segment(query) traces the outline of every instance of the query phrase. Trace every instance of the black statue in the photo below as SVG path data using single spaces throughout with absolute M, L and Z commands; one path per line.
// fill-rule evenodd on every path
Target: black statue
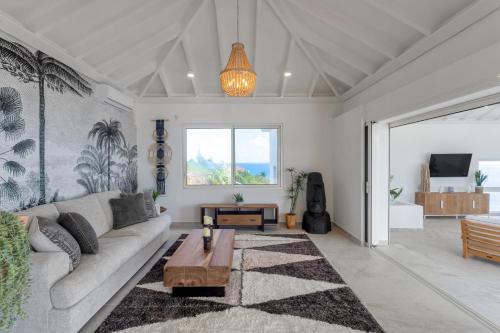
M 316 234 L 324 234 L 331 231 L 331 225 L 330 216 L 326 209 L 326 200 L 323 181 L 321 173 L 316 172 L 308 173 L 307 184 L 307 191 L 306 195 L 307 203 L 307 210 L 303 216 L 303 221 L 302 225 L 303 229 L 309 233 Z

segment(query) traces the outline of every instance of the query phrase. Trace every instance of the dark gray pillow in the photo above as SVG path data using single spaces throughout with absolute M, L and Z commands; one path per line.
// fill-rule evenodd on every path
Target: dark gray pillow
M 62 213 L 58 219 L 58 223 L 64 227 L 75 239 L 78 243 L 81 249 L 81 253 L 88 254 L 95 254 L 98 252 L 99 246 L 97 237 L 96 233 L 86 218 L 79 214 L 74 212 L 68 213 Z
M 109 202 L 111 206 L 113 213 L 113 229 L 119 229 L 128 226 L 147 221 L 148 217 L 145 206 L 144 197 L 143 193 L 139 193 L 137 194 L 124 196 L 118 199 L 110 199 Z
M 81 258 L 81 251 L 78 243 L 70 233 L 60 225 L 54 221 L 46 218 L 37 216 L 39 228 L 40 231 L 46 236 L 63 251 L 68 254 L 72 262 L 72 269 L 75 269 L 79 265 Z

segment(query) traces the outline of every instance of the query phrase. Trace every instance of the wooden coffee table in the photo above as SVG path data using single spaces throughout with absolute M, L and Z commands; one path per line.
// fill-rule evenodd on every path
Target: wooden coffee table
M 225 292 L 224 287 L 228 284 L 231 271 L 233 257 L 235 232 L 233 229 L 229 229 L 213 230 L 212 250 L 206 253 L 203 248 L 202 229 L 194 229 L 183 242 L 173 255 L 167 262 L 164 267 L 163 279 L 165 287 L 173 287 L 172 296 L 177 297 L 202 296 L 224 296 Z

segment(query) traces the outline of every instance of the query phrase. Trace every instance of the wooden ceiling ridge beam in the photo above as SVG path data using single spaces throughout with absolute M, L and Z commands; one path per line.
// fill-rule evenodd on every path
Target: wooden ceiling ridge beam
M 297 34 L 294 29 L 289 22 L 278 9 L 276 5 L 273 0 L 266 0 L 266 1 L 275 14 L 289 32 L 296 43 L 302 51 L 306 57 L 313 66 L 319 72 L 321 76 L 327 84 L 335 96 L 339 96 L 338 90 L 335 87 L 330 81 L 322 69 L 317 62 L 306 48 L 300 38 Z
M 328 18 L 325 12 L 318 13 L 311 9 L 313 8 L 307 5 L 304 1 L 296 0 L 291 0 L 290 2 L 299 9 L 306 12 L 313 17 L 327 25 L 344 33 L 369 48 L 390 59 L 392 59 L 399 55 L 399 47 L 396 45 L 389 45 L 391 41 L 379 41 L 377 42 L 363 34 L 359 27 L 353 24 L 349 21 L 342 18 L 340 15 L 332 13 L 328 13 L 330 16 L 333 15 L 333 17 Z
M 318 72 L 316 72 L 315 75 L 311 81 L 308 91 L 308 97 L 311 98 L 313 97 L 314 91 L 318 82 L 318 81 L 320 77 L 320 73 Z
M 260 32 L 261 15 L 262 11 L 263 4 L 263 0 L 256 0 L 255 24 L 254 47 L 253 53 L 254 71 L 257 73 L 259 66 L 260 66 L 258 54 L 258 44 Z M 254 91 L 252 93 L 252 97 L 256 97 L 256 93 L 259 80 L 257 75 L 256 83 L 256 87 Z
M 280 97 L 284 98 L 285 94 L 286 87 L 289 77 L 284 76 L 285 71 L 289 70 L 291 54 L 292 51 L 294 46 L 294 41 L 293 36 L 290 36 L 289 46 L 288 49 L 285 62 L 284 64 L 284 68 L 282 72 L 282 80 Z
M 188 39 L 185 35 L 181 41 L 181 45 L 187 66 L 188 66 L 188 70 L 194 72 L 192 73 L 196 73 L 194 77 L 190 78 L 192 85 L 195 97 L 199 97 L 200 93 L 199 90 L 198 79 L 199 71 L 198 73 L 194 67 L 194 63 L 192 55 L 190 43 Z
M 151 78 L 149 80 L 140 94 L 139 96 L 141 99 L 149 88 L 158 72 L 164 65 L 177 47 L 181 42 L 185 35 L 188 31 L 201 11 L 201 10 L 207 2 L 209 0 L 202 0 L 200 4 L 193 14 L 189 20 L 181 33 L 177 38 L 174 44 L 164 57 L 159 63 Z
M 69 20 L 72 16 L 93 5 L 94 4 L 99 2 L 101 0 L 88 0 L 84 2 L 77 2 L 81 5 L 69 13 L 64 13 L 66 14 L 61 15 L 56 19 L 51 20 L 44 25 L 37 28 L 35 28 L 35 33 L 40 35 L 44 35 L 45 34 L 64 22 Z
M 397 57 L 387 62 L 373 74 L 363 79 L 343 95 L 345 101 L 367 89 L 379 81 L 398 70 L 449 39 L 455 36 L 472 25 L 480 21 L 500 8 L 500 1 L 496 0 L 477 0 L 472 3 L 457 13 L 444 24 L 430 35 L 422 38 Z
M 111 73 L 125 64 L 135 57 L 136 58 L 141 55 L 148 53 L 150 50 L 155 49 L 175 39 L 180 34 L 180 28 L 178 24 L 174 24 L 159 31 L 122 52 L 111 56 L 105 61 L 100 64 L 97 69 L 107 74 Z
M 392 4 L 390 5 L 380 0 L 375 1 L 366 1 L 366 3 L 398 21 L 425 36 L 428 36 L 433 33 L 432 29 L 425 27 L 423 23 L 416 22 L 414 16 L 410 17 L 399 10 Z
M 137 27 L 141 27 L 145 22 L 151 20 L 151 15 L 149 15 L 140 20 L 132 22 L 126 27 L 128 28 L 116 33 L 116 26 L 127 22 L 141 11 L 145 11 L 156 5 L 162 4 L 159 0 L 154 0 L 149 2 L 141 7 L 131 11 L 125 15 L 112 20 L 80 39 L 69 45 L 68 50 L 78 58 L 81 59 L 91 54 L 103 46 L 104 43 L 109 43 L 129 34 L 131 30 Z M 104 41 L 99 41 L 101 34 L 112 34 L 112 38 L 108 38 Z

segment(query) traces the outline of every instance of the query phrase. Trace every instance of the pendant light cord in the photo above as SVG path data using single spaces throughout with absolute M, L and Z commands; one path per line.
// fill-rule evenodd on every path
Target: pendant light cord
M 239 0 L 237 0 L 237 41 L 239 44 Z

